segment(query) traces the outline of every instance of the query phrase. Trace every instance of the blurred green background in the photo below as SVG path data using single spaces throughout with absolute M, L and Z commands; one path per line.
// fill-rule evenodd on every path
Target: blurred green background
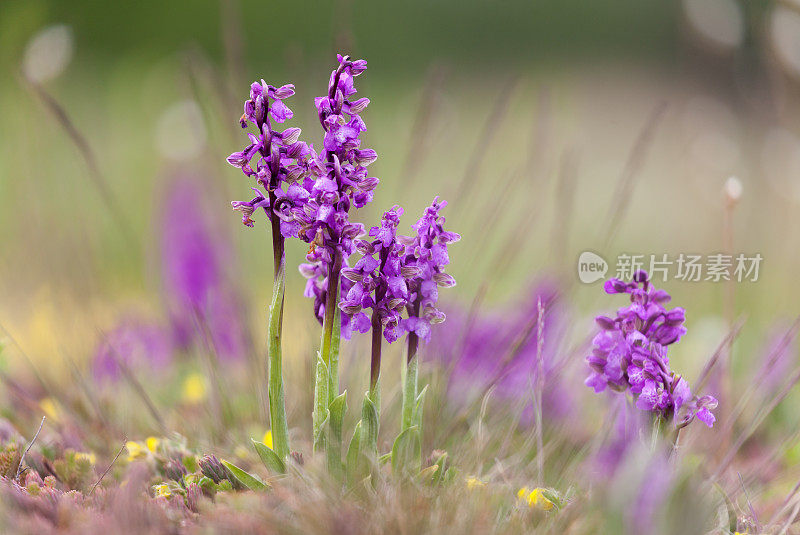
M 307 142 L 322 142 L 312 98 L 323 93 L 338 50 L 369 60 L 369 71 L 359 79 L 359 93 L 370 98 L 365 139 L 380 155 L 371 170 L 382 180 L 374 203 L 356 215 L 369 226 L 393 203 L 404 205 L 408 225 L 436 193 L 451 201 L 447 223 L 465 237 L 452 253 L 452 271 L 460 285 L 447 298 L 465 307 L 485 291 L 486 306 L 512 299 L 544 272 L 560 279 L 576 316 L 576 332 L 588 332 L 590 314 L 610 305 L 597 286 L 578 285 L 574 263 L 582 250 L 597 251 L 613 265 L 617 253 L 713 254 L 725 249 L 764 256 L 759 282 L 734 284 L 735 306 L 725 310 L 726 284 L 669 282 L 675 302 L 689 309 L 689 335 L 675 353 L 689 375 L 696 372 L 724 334 L 729 317 L 749 318 L 735 361 L 750 362 L 770 327 L 797 314 L 798 224 L 800 145 L 797 80 L 800 75 L 800 17 L 794 2 L 738 2 L 734 0 L 458 1 L 269 3 L 252 1 L 128 2 L 4 0 L 0 10 L 0 323 L 33 358 L 49 363 L 48 372 L 61 374 L 63 352 L 78 360 L 90 355 L 100 333 L 128 310 L 160 315 L 159 245 L 165 184 L 177 176 L 193 176 L 206 202 L 201 207 L 232 243 L 228 275 L 246 297 L 257 341 L 262 339 L 272 266 L 266 225 L 246 230 L 229 210 L 229 201 L 249 197 L 249 184 L 224 159 L 247 142 L 237 122 L 251 80 L 263 78 L 272 84 L 295 83 L 298 94 L 288 102 Z M 291 270 L 286 309 L 293 336 L 314 338 L 309 302 L 300 296 L 303 280 Z M 733 174 L 742 181 L 744 194 L 732 211 L 732 223 L 725 239 L 723 183 Z M 290 243 L 288 265 L 302 262 L 303 244 Z M 47 98 L 66 114 L 72 133 L 65 129 Z M 84 139 L 98 172 L 80 150 Z

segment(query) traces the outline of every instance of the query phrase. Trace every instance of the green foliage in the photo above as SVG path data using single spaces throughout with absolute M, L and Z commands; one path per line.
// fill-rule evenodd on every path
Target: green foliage
M 416 473 L 420 471 L 421 459 L 421 441 L 418 426 L 412 426 L 399 434 L 394 443 L 392 449 L 392 469 L 394 474 L 401 475 Z
M 220 461 L 231 473 L 238 483 L 251 490 L 258 491 L 268 489 L 270 486 L 262 480 L 256 475 L 249 473 L 235 465 L 223 459 Z
M 7 443 L 0 451 L 0 476 L 8 478 L 13 478 L 15 475 L 20 462 L 21 453 L 19 445 L 15 443 Z
M 67 449 L 62 457 L 53 461 L 52 464 L 53 470 L 60 481 L 66 485 L 69 489 L 86 490 L 93 481 L 95 476 L 91 461 L 84 455 L 78 453 L 71 449 Z
M 324 361 L 320 352 L 317 352 L 314 394 L 314 405 L 312 421 L 313 429 L 313 442 L 315 451 L 321 451 L 324 446 L 323 426 L 328 417 L 328 396 L 329 380 L 328 367 Z
M 360 420 L 356 425 L 351 439 L 349 445 L 346 456 L 346 470 L 348 482 L 352 485 L 356 477 L 361 471 L 361 443 L 362 423 Z
M 415 404 L 415 408 L 412 420 L 412 424 L 418 426 L 422 431 L 422 425 L 423 411 L 425 395 L 428 389 L 428 385 L 426 385 L 419 394 L 416 398 Z
M 251 439 L 251 440 L 256 451 L 261 460 L 267 469 L 274 473 L 281 474 L 286 473 L 286 466 L 284 462 L 276 452 L 261 442 Z
M 285 258 L 282 258 L 274 280 L 268 327 L 268 352 L 269 380 L 268 389 L 270 420 L 275 451 L 279 458 L 286 459 L 289 454 L 288 424 L 286 419 L 285 400 L 282 370 L 282 348 L 281 344 L 285 286 Z
M 362 408 L 362 422 L 361 445 L 360 447 L 362 454 L 373 457 L 373 462 L 377 455 L 377 445 L 379 426 L 379 418 L 376 406 L 367 391 L 364 397 Z
M 336 478 L 340 477 L 341 473 L 343 469 L 341 456 L 342 444 L 342 428 L 344 415 L 346 411 L 346 391 L 335 398 L 330 404 L 327 422 L 325 429 L 327 436 L 327 450 L 328 467 L 331 474 Z

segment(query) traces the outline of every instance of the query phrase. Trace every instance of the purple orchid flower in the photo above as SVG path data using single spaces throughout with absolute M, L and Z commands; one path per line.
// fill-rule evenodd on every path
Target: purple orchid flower
M 650 412 L 669 421 L 676 417 L 679 410 L 684 409 L 677 425 L 678 429 L 688 425 L 695 417 L 711 428 L 715 420 L 711 411 L 717 406 L 717 400 L 711 396 L 693 397 L 687 381 L 669 369 L 668 346 L 678 341 L 686 331 L 683 325 L 685 313 L 681 307 L 667 310 L 664 306 L 671 298 L 667 292 L 653 288 L 645 271 L 637 271 L 631 283 L 612 278 L 605 283 L 605 291 L 610 294 L 625 293 L 630 295 L 631 306 L 620 308 L 615 318 L 597 316 L 596 322 L 602 330 L 594 337 L 592 353 L 586 358 L 592 371 L 585 383 L 599 393 L 608 388 L 620 392 L 630 392 L 636 400 L 636 405 L 639 409 Z

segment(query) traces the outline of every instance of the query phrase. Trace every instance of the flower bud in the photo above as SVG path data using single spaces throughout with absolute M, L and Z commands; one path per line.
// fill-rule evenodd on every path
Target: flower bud
M 293 183 L 297 181 L 302 178 L 305 172 L 302 168 L 298 167 L 294 167 L 287 173 L 286 178 L 286 182 Z
M 615 324 L 614 320 L 608 317 L 604 316 L 599 316 L 595 318 L 596 323 L 604 330 L 611 330 L 615 329 Z
M 188 471 L 184 465 L 177 459 L 170 459 L 166 464 L 164 468 L 164 473 L 168 478 L 180 483 L 184 476 L 188 474 Z
M 285 146 L 289 146 L 295 144 L 299 139 L 301 132 L 300 128 L 293 127 L 285 130 L 281 133 L 282 141 Z
M 202 474 L 216 483 L 218 483 L 229 478 L 227 468 L 213 455 L 204 455 L 198 462 Z
M 401 267 L 401 276 L 406 279 L 411 279 L 416 277 L 420 275 L 422 270 L 418 266 L 412 265 L 409 265 Z
M 274 90 L 274 98 L 279 99 L 285 99 L 290 97 L 295 94 L 294 84 L 286 84 Z
M 377 152 L 373 149 L 365 149 L 356 151 L 355 161 L 358 165 L 367 166 L 377 160 Z
M 361 179 L 358 183 L 359 188 L 365 191 L 369 191 L 374 190 L 379 183 L 379 179 L 375 177 L 366 177 Z
M 357 76 L 363 72 L 367 69 L 367 61 L 362 59 L 360 60 L 356 60 L 351 62 L 350 68 L 350 72 L 352 76 Z
M 355 101 L 350 104 L 349 111 L 352 114 L 359 114 L 366 109 L 370 102 L 369 98 L 364 97 Z
M 446 273 L 442 272 L 438 272 L 433 275 L 434 280 L 438 286 L 446 288 L 452 287 L 456 285 L 456 280 L 450 275 Z
M 350 280 L 354 282 L 360 282 L 363 280 L 364 276 L 360 271 L 352 268 L 345 268 L 341 270 L 341 275 Z

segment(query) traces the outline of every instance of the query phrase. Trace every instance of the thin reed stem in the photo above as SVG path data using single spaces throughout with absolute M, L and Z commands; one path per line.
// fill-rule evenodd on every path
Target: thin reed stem
M 537 447 L 537 466 L 539 483 L 544 484 L 544 462 L 543 439 L 543 409 L 542 405 L 543 401 L 544 377 L 543 358 L 544 328 L 544 308 L 540 296 L 537 302 L 537 327 L 536 375 L 535 390 L 536 435 Z

